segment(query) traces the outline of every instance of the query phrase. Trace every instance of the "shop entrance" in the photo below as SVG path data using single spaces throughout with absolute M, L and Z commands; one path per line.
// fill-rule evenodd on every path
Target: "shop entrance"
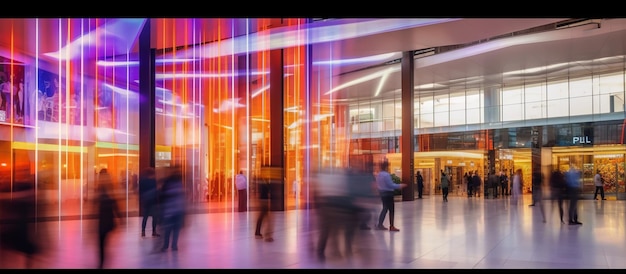
M 552 167 L 565 172 L 572 166 L 580 170 L 582 179 L 581 186 L 583 199 L 592 199 L 595 191 L 595 186 L 593 180 L 594 176 L 598 171 L 605 181 L 604 188 L 606 200 L 622 200 L 626 199 L 626 190 L 624 184 L 624 178 L 626 147 L 623 145 L 611 145 L 609 146 L 579 147 L 561 147 L 552 149 Z

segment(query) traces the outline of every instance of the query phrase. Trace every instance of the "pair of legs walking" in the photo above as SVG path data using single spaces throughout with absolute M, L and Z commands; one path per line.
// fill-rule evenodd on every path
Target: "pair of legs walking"
M 177 214 L 164 218 L 164 228 L 163 226 L 164 234 L 162 251 L 167 250 L 170 246 L 170 235 L 171 237 L 171 247 L 174 251 L 178 250 L 178 241 L 181 228 L 182 228 L 184 216 L 181 214 Z
M 385 218 L 388 212 L 389 214 L 389 221 L 390 225 L 389 230 L 392 231 L 400 231 L 394 225 L 395 208 L 394 195 L 392 191 L 388 193 L 381 193 L 382 209 L 379 215 L 378 223 L 375 229 L 382 230 L 388 230 L 383 224 Z
M 142 205 L 143 210 L 142 215 L 142 226 L 141 230 L 142 234 L 142 237 L 145 237 L 145 232 L 147 224 L 148 217 L 152 217 L 152 224 L 151 222 L 152 230 L 152 235 L 153 237 L 157 237 L 161 236 L 157 233 L 156 227 L 158 221 L 156 217 L 157 214 L 155 206 L 150 203 L 147 202 Z
M 569 188 L 568 191 L 568 195 L 570 200 L 569 202 L 569 206 L 568 210 L 569 224 L 572 225 L 582 225 L 582 224 L 578 219 L 577 210 L 578 194 L 579 196 L 578 189 L 576 188 Z
M 343 231 L 344 247 L 344 255 L 349 258 L 352 254 L 352 247 L 354 238 L 357 230 L 357 226 L 360 226 L 363 230 L 363 226 L 366 225 L 363 221 L 362 211 L 354 208 L 348 208 L 333 206 L 322 206 L 319 208 L 320 226 L 319 225 L 320 233 L 317 243 L 317 256 L 319 260 L 324 261 L 325 259 L 325 252 L 328 241 L 334 239 L 336 245 L 339 246 L 336 241 L 342 238 L 338 236 Z
M 256 226 L 255 231 L 255 237 L 258 239 L 262 239 L 264 238 L 266 242 L 273 242 L 273 226 L 269 210 L 270 205 L 269 204 L 270 200 L 261 200 L 260 203 L 261 210 L 257 218 Z M 264 226 L 265 229 L 262 235 L 261 231 Z
M 598 200 L 597 199 L 598 194 L 599 192 L 602 200 L 606 200 L 605 198 L 604 191 L 604 187 L 602 186 L 597 186 L 595 187 L 594 200 Z

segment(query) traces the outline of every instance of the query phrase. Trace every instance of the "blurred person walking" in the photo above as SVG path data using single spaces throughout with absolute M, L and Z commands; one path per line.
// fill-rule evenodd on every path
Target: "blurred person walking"
M 464 176 L 464 177 L 466 184 L 468 198 L 473 197 L 473 185 L 472 174 L 470 170 L 469 174 L 467 171 Z
M 331 170 L 327 169 L 317 173 L 314 191 L 316 206 L 316 210 L 318 214 L 319 236 L 317 240 L 317 256 L 320 261 L 324 261 L 326 247 L 329 240 L 333 239 L 338 253 L 340 245 L 338 239 L 344 239 L 344 257 L 351 257 L 354 240 L 357 229 L 366 230 L 372 229 L 367 225 L 371 218 L 370 206 L 377 196 L 375 190 L 375 180 L 371 168 L 371 164 L 366 164 L 362 166 L 351 167 L 346 170 Z
M 480 197 L 480 189 L 482 181 L 478 173 L 478 170 L 475 170 L 472 177 L 472 192 L 474 197 Z
M 533 203 L 529 206 L 533 206 L 538 205 L 542 216 L 542 219 L 544 223 L 546 222 L 544 205 L 543 204 L 542 199 L 543 201 L 543 182 L 544 178 L 542 172 L 537 170 L 532 173 L 532 182 L 533 188 L 532 193 Z
M 0 247 L 5 247 L 23 254 L 24 256 L 25 268 L 30 268 L 33 266 L 35 255 L 39 253 L 40 248 L 36 241 L 32 225 L 35 221 L 35 200 L 34 181 L 26 178 L 20 178 L 13 185 L 13 193 L 7 192 L 0 193 L 0 220 L 5 221 L 5 224 L 0 225 Z
M 116 218 L 121 219 L 122 217 L 117 200 L 112 193 L 113 184 L 109 174 L 106 168 L 103 168 L 99 174 L 97 190 L 98 190 L 97 206 L 98 210 L 98 226 L 99 268 L 103 268 L 105 263 L 106 249 L 107 244 L 110 233 L 118 226 L 118 222 L 116 222 Z
M 442 169 L 441 171 L 441 180 L 440 178 L 442 192 L 443 202 L 448 202 L 448 200 L 447 198 L 449 193 L 450 181 L 448 177 Z
M 161 206 L 163 233 L 163 243 L 161 251 L 166 251 L 170 246 L 173 251 L 178 251 L 178 241 L 180 232 L 183 226 L 186 210 L 186 202 L 185 193 L 182 182 L 182 175 L 180 167 L 172 167 L 163 182 L 161 193 Z
M 500 189 L 500 177 L 494 170 L 493 172 L 493 180 L 492 184 L 493 198 L 498 198 Z
M 376 183 L 376 179 L 373 174 L 372 162 L 349 169 L 347 176 L 348 197 L 347 198 L 347 214 L 344 228 L 345 236 L 345 251 L 347 256 L 351 255 L 353 242 L 357 227 L 361 230 L 371 230 L 368 224 L 371 220 L 372 214 L 371 215 L 372 206 L 377 196 L 375 191 Z
M 519 199 L 521 199 L 522 192 L 523 178 L 522 170 L 521 169 L 517 169 L 513 177 L 511 189 L 511 200 L 513 203 L 517 203 Z
M 538 171 L 533 171 L 531 178 L 531 191 L 532 203 L 528 206 L 535 206 L 536 202 L 537 204 L 541 198 L 542 176 L 542 174 Z
M 571 225 L 583 225 L 578 219 L 577 209 L 577 205 L 580 193 L 580 182 L 581 176 L 580 171 L 576 169 L 573 165 L 570 165 L 570 169 L 565 173 L 565 179 L 567 187 L 567 192 L 569 200 L 568 213 L 568 224 Z
M 258 185 L 258 199 L 260 210 L 259 214 L 257 217 L 255 231 L 255 238 L 259 239 L 263 239 L 267 242 L 273 242 L 273 221 L 269 212 L 271 200 L 271 186 L 270 179 L 264 178 Z
M 424 180 L 422 175 L 420 171 L 418 170 L 416 173 L 416 178 L 418 194 L 418 199 L 422 199 L 423 197 Z
M 152 236 L 157 237 L 161 236 L 157 232 L 158 217 L 159 213 L 157 182 L 154 169 L 152 167 L 148 167 L 143 172 L 139 181 L 140 208 L 142 217 L 141 236 L 145 238 L 145 232 L 148 218 L 151 217 Z
M 389 164 L 388 160 L 384 159 L 380 164 L 380 170 L 376 177 L 377 186 L 378 190 L 382 203 L 382 209 L 379 215 L 378 222 L 376 228 L 378 230 L 387 230 L 383 223 L 388 212 L 389 214 L 389 225 L 390 223 L 389 231 L 399 231 L 399 229 L 394 226 L 395 209 L 394 194 L 394 190 L 403 188 L 408 185 L 403 183 L 399 184 L 396 184 L 392 181 L 390 173 L 388 172 Z
M 559 169 L 555 169 L 552 173 L 550 177 L 551 195 L 552 193 L 553 204 L 555 201 L 557 202 L 560 220 L 561 223 L 564 224 L 563 218 L 564 212 L 563 205 L 563 201 L 567 195 L 567 186 L 565 180 L 564 175 Z
M 596 200 L 599 192 L 602 200 L 607 200 L 605 199 L 604 186 L 604 180 L 602 176 L 601 175 L 599 170 L 596 170 L 596 174 L 594 176 L 594 183 L 595 187 L 594 200 Z
M 504 197 L 507 195 L 508 195 L 508 186 L 509 180 L 507 175 L 506 174 L 506 169 L 504 172 L 502 171 L 501 170 L 499 178 L 500 182 L 501 196 Z
M 238 174 L 237 174 L 235 178 L 235 182 L 238 193 L 238 211 L 241 212 L 247 211 L 247 179 L 242 170 L 240 170 Z
M 325 251 L 329 239 L 337 239 L 338 232 L 342 229 L 353 230 L 346 222 L 355 227 L 358 220 L 355 214 L 350 213 L 347 206 L 352 202 L 352 197 L 350 197 L 348 187 L 348 175 L 345 170 L 337 170 L 326 169 L 316 174 L 315 186 L 314 191 L 316 206 L 316 211 L 318 215 L 318 221 L 319 235 L 317 239 L 316 254 L 320 261 L 325 261 Z M 347 232 L 349 238 L 351 233 Z M 346 238 L 346 242 L 350 241 Z
M 491 197 L 493 198 L 497 198 L 498 188 L 496 187 L 500 184 L 500 180 L 498 175 L 496 175 L 495 171 L 491 171 L 493 172 L 489 172 L 489 174 L 487 178 L 487 185 L 489 186 L 489 190 L 488 191 Z

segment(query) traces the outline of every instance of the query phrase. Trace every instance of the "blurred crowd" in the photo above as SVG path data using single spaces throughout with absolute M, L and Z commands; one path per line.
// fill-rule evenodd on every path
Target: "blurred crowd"
M 360 240 L 354 238 L 359 236 L 358 230 L 372 230 L 371 224 L 375 229 L 383 230 L 382 223 L 389 211 L 391 227 L 393 228 L 393 212 L 390 211 L 380 188 L 377 178 L 386 178 L 391 182 L 389 175 L 386 170 L 389 162 L 383 161 L 380 165 L 380 169 L 375 173 L 374 164 L 370 162 L 352 166 L 346 169 L 342 168 L 328 168 L 320 170 L 314 177 L 313 187 L 315 208 L 318 218 L 318 234 L 315 243 L 315 250 L 317 258 L 322 261 L 326 260 L 327 246 L 332 246 L 335 254 L 339 253 L 348 258 L 352 256 L 355 241 Z M 377 210 L 383 200 L 383 210 L 378 217 L 374 218 Z M 360 254 L 368 257 L 366 250 L 360 250 Z M 393 203 L 393 191 L 390 191 L 391 202 Z
M 30 171 L 29 167 L 15 169 L 14 184 L 2 184 L 0 191 L 0 254 L 5 252 L 18 253 L 22 255 L 24 268 L 30 268 L 37 264 L 37 259 L 43 257 L 48 249 L 47 245 L 46 222 L 40 217 L 42 212 L 46 210 L 47 203 L 42 198 L 37 198 L 34 176 Z M 141 237 L 145 237 L 147 219 L 152 218 L 152 237 L 155 238 L 154 251 L 158 252 L 177 251 L 179 236 L 184 225 L 188 202 L 183 186 L 181 168 L 176 166 L 158 170 L 162 176 L 157 179 L 155 170 L 151 168 L 144 170 L 139 187 L 141 205 L 140 209 L 142 217 Z M 110 248 L 110 235 L 116 230 L 126 225 L 126 216 L 120 205 L 122 197 L 116 190 L 111 176 L 106 168 L 102 168 L 95 179 L 96 191 L 96 198 L 90 200 L 96 219 L 95 226 L 89 229 L 95 236 L 94 242 L 97 246 L 97 264 L 93 268 L 105 268 L 107 264 L 107 253 Z
M 349 258 L 358 252 L 359 256 L 372 256 L 358 243 L 368 243 L 367 233 L 359 233 L 360 230 L 387 230 L 391 232 L 400 231 L 394 223 L 394 192 L 408 185 L 401 183 L 394 183 L 388 170 L 389 162 L 385 160 L 378 163 L 364 162 L 345 168 L 324 168 L 315 173 L 310 183 L 316 220 L 313 225 L 317 233 L 313 233 L 312 241 L 316 257 L 323 262 L 331 251 L 333 257 Z M 178 240 L 185 226 L 189 203 L 183 184 L 181 167 L 174 166 L 158 170 L 148 168 L 142 171 L 138 180 L 141 226 L 137 228 L 138 237 L 152 236 L 153 252 L 175 252 L 180 248 Z M 46 210 L 38 204 L 34 176 L 27 171 L 16 171 L 14 183 L 9 187 L 0 189 L 0 253 L 7 251 L 21 254 L 24 261 L 24 268 L 31 268 L 39 256 L 43 256 L 48 249 L 45 245 L 46 233 L 44 222 L 37 222 L 38 210 Z M 91 200 L 97 216 L 96 227 L 91 228 L 97 248 L 95 268 L 105 268 L 109 265 L 107 253 L 113 243 L 109 243 L 112 232 L 126 225 L 127 215 L 120 209 L 121 195 L 116 193 L 108 170 L 104 168 L 99 171 L 95 182 L 97 193 L 96 198 Z M 581 173 L 574 165 L 567 172 L 556 170 L 544 178 L 540 172 L 532 173 L 533 199 L 531 206 L 537 206 L 545 222 L 543 199 L 550 198 L 558 204 L 561 223 L 566 218 L 569 225 L 581 225 L 577 212 L 577 202 L 579 198 Z M 285 193 L 278 191 L 281 184 L 272 180 L 266 180 L 259 184 L 258 196 L 259 212 L 256 220 L 255 237 L 271 243 L 274 239 L 273 222 L 270 212 L 276 209 L 271 197 L 282 197 Z M 511 179 L 511 202 L 516 203 L 521 195 L 522 171 L 517 169 Z M 502 174 L 490 173 L 487 179 L 488 185 L 497 185 L 504 179 Z M 238 188 L 242 191 L 241 199 L 247 191 L 247 180 L 240 171 Z M 545 185 L 551 196 L 546 196 L 541 190 Z M 443 188 L 446 175 L 442 170 L 441 179 Z M 240 202 L 239 211 L 244 212 L 246 205 Z M 447 193 L 443 192 L 443 201 L 447 203 Z M 603 182 L 602 177 L 596 177 L 599 183 Z M 599 192 L 603 200 L 605 193 Z M 383 226 L 387 219 L 389 226 Z

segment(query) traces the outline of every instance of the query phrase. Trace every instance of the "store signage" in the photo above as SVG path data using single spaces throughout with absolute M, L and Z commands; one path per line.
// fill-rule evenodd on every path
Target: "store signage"
M 592 143 L 588 136 L 575 136 L 572 141 L 574 145 L 575 144 L 590 144 Z

